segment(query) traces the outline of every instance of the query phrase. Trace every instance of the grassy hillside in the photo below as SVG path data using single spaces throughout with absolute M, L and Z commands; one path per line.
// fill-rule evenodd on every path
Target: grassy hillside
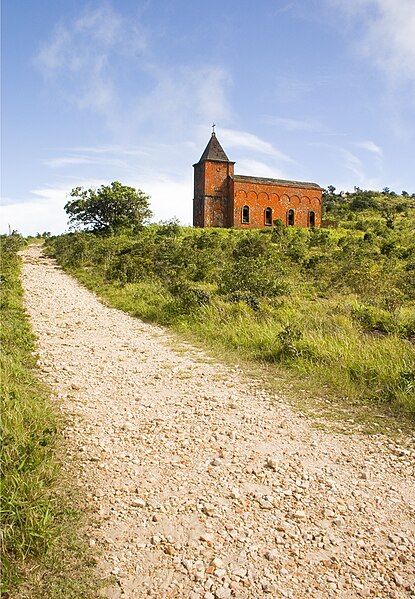
M 1 471 L 1 527 L 2 581 L 1 592 L 3 597 L 87 597 L 89 584 L 87 580 L 87 559 L 70 529 L 79 522 L 78 514 L 72 510 L 68 490 L 59 465 L 59 431 L 61 423 L 49 396 L 49 391 L 36 377 L 34 338 L 22 305 L 22 290 L 19 278 L 20 262 L 17 252 L 25 243 L 20 236 L 15 235 L 1 238 L 1 305 L 2 324 L 1 335 L 2 458 Z
M 253 231 L 183 228 L 174 223 L 144 227 L 140 233 L 104 237 L 88 233 L 75 233 L 51 239 L 49 246 L 61 264 L 116 306 L 142 318 L 175 327 L 217 347 L 237 351 L 242 357 L 278 365 L 331 390 L 332 395 L 350 402 L 373 402 L 387 411 L 415 416 L 415 220 L 414 199 L 408 196 L 357 190 L 354 194 L 338 195 L 332 189 L 325 197 L 325 219 L 332 227 L 312 230 L 288 228 L 277 222 L 272 229 Z

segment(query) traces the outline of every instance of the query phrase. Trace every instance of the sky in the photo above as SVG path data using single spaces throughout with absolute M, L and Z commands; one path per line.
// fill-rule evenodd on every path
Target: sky
M 185 225 L 192 222 L 193 169 L 210 137 L 212 122 L 216 123 L 216 134 L 238 174 L 310 181 L 342 190 L 391 188 L 415 193 L 415 0 L 190 0 L 2 0 L 2 180 L 1 233 L 10 227 L 26 235 L 46 231 L 56 234 L 67 230 L 67 217 L 63 208 L 73 187 L 98 187 L 116 180 L 149 193 L 155 222 L 176 217 Z

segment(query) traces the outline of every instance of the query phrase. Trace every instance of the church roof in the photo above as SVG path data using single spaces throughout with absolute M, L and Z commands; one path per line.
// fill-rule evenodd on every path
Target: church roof
M 246 182 L 250 182 L 262 184 L 270 184 L 282 186 L 304 188 L 311 188 L 320 190 L 321 188 L 318 184 L 310 182 L 295 181 L 289 180 L 260 177 L 239 175 L 234 175 L 233 178 L 234 181 Z
M 229 162 L 228 158 L 217 138 L 215 132 L 213 131 L 210 139 L 199 161 L 200 162 L 207 160 L 212 161 Z

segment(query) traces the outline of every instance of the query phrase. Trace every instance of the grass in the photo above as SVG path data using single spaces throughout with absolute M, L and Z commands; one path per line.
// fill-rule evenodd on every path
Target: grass
M 277 319 L 274 314 L 257 314 L 244 304 L 238 303 L 229 305 L 220 301 L 175 318 L 168 312 L 173 298 L 158 284 L 149 282 L 122 284 L 107 281 L 98 268 L 71 269 L 78 280 L 110 305 L 147 321 L 169 326 L 183 338 L 209 349 L 219 358 L 232 363 L 239 362 L 245 371 L 260 378 L 273 391 L 281 392 L 283 388 L 288 400 L 299 409 L 319 419 L 338 420 L 339 430 L 351 430 L 351 418 L 367 432 L 387 432 L 391 434 L 400 428 L 410 430 L 413 426 L 414 398 L 412 391 L 415 356 L 410 343 L 396 335 L 374 336 L 364 333 L 353 321 L 346 306 L 342 315 L 340 308 L 341 298 L 335 298 L 316 306 L 314 302 L 304 302 L 304 298 L 290 298 L 289 306 L 280 305 Z M 281 334 L 293 320 L 295 313 L 299 335 L 289 333 L 281 338 Z M 347 428 L 342 427 L 345 421 L 349 422 Z
M 84 232 L 60 236 L 47 241 L 47 247 L 63 266 L 112 305 L 148 321 L 164 325 L 215 350 L 264 367 L 271 372 L 284 372 L 298 380 L 300 386 L 321 390 L 321 395 L 330 395 L 343 412 L 361 407 L 363 412 L 376 411 L 397 422 L 414 422 L 415 415 L 415 198 L 357 190 L 351 194 L 329 194 L 327 207 L 338 226 L 333 229 L 302 229 L 285 226 L 278 221 L 269 230 L 199 229 L 181 227 L 175 223 L 148 226 L 137 232 L 127 231 L 107 236 Z
M 1 344 L 2 445 L 1 490 L 1 512 L 2 532 L 1 536 L 2 572 L 1 592 L 3 597 L 36 598 L 74 598 L 95 596 L 95 583 L 91 574 L 94 565 L 85 547 L 82 534 L 73 532 L 82 528 L 81 510 L 73 507 L 83 503 L 82 497 L 69 481 L 62 468 L 65 452 L 61 440 L 62 420 L 51 400 L 50 391 L 38 378 L 36 368 L 36 351 L 35 340 L 22 304 L 22 289 L 20 281 L 20 259 L 16 252 L 22 244 L 21 239 L 14 235 L 14 239 L 2 237 L 1 274 L 1 303 L 2 321 Z

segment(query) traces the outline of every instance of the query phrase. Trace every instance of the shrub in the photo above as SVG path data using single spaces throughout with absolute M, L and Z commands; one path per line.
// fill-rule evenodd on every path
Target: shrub
M 389 311 L 374 306 L 363 304 L 356 304 L 352 309 L 352 314 L 354 318 L 364 326 L 366 330 L 387 333 L 395 332 L 397 328 L 396 323 L 392 315 Z
M 227 295 L 225 298 L 228 302 L 233 303 L 242 302 L 249 306 L 252 310 L 256 312 L 260 310 L 260 301 L 258 297 L 249 292 L 245 291 L 236 291 Z

